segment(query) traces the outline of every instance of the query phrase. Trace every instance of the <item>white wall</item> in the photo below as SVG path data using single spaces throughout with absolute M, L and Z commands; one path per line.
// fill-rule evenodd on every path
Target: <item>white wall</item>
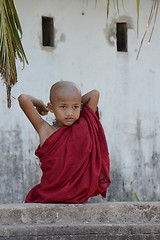
M 15 0 L 23 30 L 23 44 L 29 63 L 22 71 L 22 64 L 17 61 L 18 75 L 18 83 L 12 88 L 12 108 L 7 110 L 5 86 L 0 82 L 0 114 L 1 118 L 0 125 L 0 181 L 1 203 L 23 202 L 26 194 L 34 184 L 39 183 L 41 174 L 40 170 L 35 160 L 34 152 L 38 144 L 38 136 L 18 106 L 17 97 L 22 93 L 27 93 L 43 99 L 47 104 L 50 86 L 55 82 L 61 80 L 70 80 L 78 83 L 84 93 L 94 88 L 98 89 L 101 94 L 99 105 L 101 116 L 101 121 L 104 127 L 108 143 L 111 163 L 111 177 L 112 183 L 108 191 L 108 200 L 128 201 L 135 200 L 133 193 L 135 191 L 141 200 L 147 200 L 160 199 L 160 147 L 159 143 L 160 137 L 159 103 L 160 75 L 159 57 L 160 43 L 159 25 L 158 19 L 150 46 L 145 41 L 137 62 L 136 56 L 146 25 L 152 1 L 148 0 L 142 0 L 140 8 L 140 35 L 138 41 L 136 34 L 136 1 L 130 0 L 124 1 L 126 9 L 122 9 L 120 0 L 120 15 L 118 15 L 111 3 L 108 24 L 106 17 L 106 0 L 99 0 L 96 6 L 94 0 L 79 0 L 27 0 Z M 56 32 L 55 37 L 56 48 L 42 47 L 41 16 L 49 16 L 54 18 Z M 128 35 L 128 53 L 121 53 L 117 52 L 115 44 L 111 44 L 110 40 L 115 43 L 115 21 L 127 21 L 129 26 Z

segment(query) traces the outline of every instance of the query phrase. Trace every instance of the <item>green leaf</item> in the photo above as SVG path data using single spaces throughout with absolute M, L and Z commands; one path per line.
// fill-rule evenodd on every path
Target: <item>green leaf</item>
M 133 192 L 137 201 L 139 202 L 140 201 L 136 193 L 137 192 Z
M 107 0 L 107 17 L 108 19 L 109 12 L 109 8 L 110 0 Z

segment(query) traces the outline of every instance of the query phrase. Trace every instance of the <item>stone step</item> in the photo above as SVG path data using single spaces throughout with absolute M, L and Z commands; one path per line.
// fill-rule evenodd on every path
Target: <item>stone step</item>
M 67 225 L 60 225 L 56 224 L 44 225 L 45 224 L 39 225 L 24 225 L 0 226 L 0 239 L 6 240 L 10 239 L 21 240 L 68 240 L 118 240 L 160 240 L 160 225 L 158 224 L 103 224 L 105 223 L 99 224 L 69 224 Z
M 10 239 L 25 240 L 47 240 L 51 239 L 56 240 L 90 240 L 94 239 L 120 240 L 160 240 L 160 202 L 146 202 L 144 203 L 140 202 L 120 203 L 102 203 L 72 204 L 22 204 L 0 205 L 0 239 L 6 240 Z

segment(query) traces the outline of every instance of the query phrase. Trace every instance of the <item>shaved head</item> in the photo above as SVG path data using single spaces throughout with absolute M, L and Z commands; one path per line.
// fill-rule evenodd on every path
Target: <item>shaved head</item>
M 81 93 L 80 89 L 75 83 L 68 81 L 59 81 L 52 85 L 51 89 L 50 90 L 50 102 L 56 101 L 57 97 L 62 96 L 66 96 L 66 97 L 71 95 L 75 95 L 80 97 L 81 99 Z

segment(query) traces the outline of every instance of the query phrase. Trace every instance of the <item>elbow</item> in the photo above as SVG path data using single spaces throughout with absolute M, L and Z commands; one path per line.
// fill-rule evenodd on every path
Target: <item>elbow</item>
M 18 101 L 20 101 L 23 95 L 22 93 L 20 96 L 19 94 Z
M 19 105 L 21 106 L 26 99 L 26 95 L 25 94 L 21 94 L 18 98 Z
M 98 90 L 94 89 L 93 91 L 92 89 L 92 98 L 99 100 L 99 98 L 100 94 Z
M 21 94 L 18 98 L 18 102 L 21 103 L 23 99 L 24 95 L 25 94 Z

